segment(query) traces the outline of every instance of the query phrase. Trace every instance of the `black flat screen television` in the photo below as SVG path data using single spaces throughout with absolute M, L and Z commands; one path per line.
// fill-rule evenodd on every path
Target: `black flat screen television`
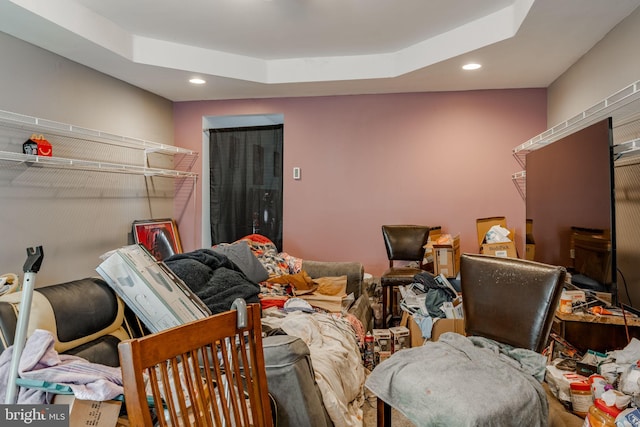
M 613 145 L 612 120 L 608 118 L 527 154 L 526 159 L 526 218 L 530 221 L 535 248 L 534 260 L 548 264 L 565 266 L 572 276 L 572 282 L 581 288 L 612 293 L 612 304 L 617 304 L 615 241 L 614 174 L 612 149 Z

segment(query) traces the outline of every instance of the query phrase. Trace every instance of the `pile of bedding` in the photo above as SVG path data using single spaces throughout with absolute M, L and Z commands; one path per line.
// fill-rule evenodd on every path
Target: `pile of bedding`
M 234 300 L 241 297 L 248 303 L 259 303 L 260 286 L 248 278 L 246 274 L 233 262 L 226 256 L 209 249 L 201 249 L 190 252 L 174 255 L 165 260 L 165 264 L 204 302 L 214 315 L 230 309 Z
M 219 244 L 209 249 L 201 249 L 168 257 L 164 262 L 207 306 L 215 314 L 229 310 L 235 298 L 243 298 L 248 303 L 263 303 L 269 278 L 287 275 L 293 272 L 300 273 L 302 260 L 277 251 L 276 246 L 266 237 L 255 234 L 244 237 L 236 242 Z M 281 285 L 282 292 L 278 292 L 283 296 L 289 296 L 291 289 Z
M 339 295 L 345 293 L 347 277 L 311 279 L 302 269 L 302 259 L 278 251 L 275 245 L 266 237 L 254 233 L 232 243 L 222 243 L 211 248 L 175 255 L 165 260 L 165 264 L 193 290 L 211 310 L 213 314 L 229 310 L 235 298 L 244 298 L 247 303 L 260 302 L 263 309 L 263 325 L 302 339 L 309 348 L 316 381 L 321 392 L 324 404 L 335 427 L 361 427 L 363 421 L 362 406 L 364 402 L 364 389 L 365 373 L 361 358 L 360 347 L 366 333 L 361 321 L 351 314 L 331 313 L 310 305 L 299 298 L 303 293 L 321 290 L 329 294 Z M 297 308 L 286 310 L 286 301 L 299 303 Z
M 468 426 L 541 426 L 547 426 L 548 416 L 548 403 L 541 383 L 544 378 L 546 359 L 539 354 L 529 350 L 510 347 L 485 338 L 469 337 L 454 333 L 445 333 L 436 341 L 429 341 L 423 346 L 400 351 L 376 366 L 366 381 L 366 387 L 417 425 Z
M 260 301 L 264 310 L 273 307 L 283 308 L 286 302 L 293 297 L 299 297 L 305 299 L 315 308 L 323 309 L 330 312 L 342 312 L 342 299 L 346 296 L 347 276 L 312 278 L 302 269 L 303 259 L 292 256 L 285 252 L 279 252 L 274 243 L 266 237 L 258 234 L 251 234 L 231 243 L 224 243 L 216 245 L 212 249 L 227 256 L 252 280 L 260 285 Z
M 272 309 L 264 311 L 265 316 L 262 320 L 263 324 L 273 328 L 279 328 L 289 335 L 298 337 L 304 341 L 309 348 L 316 381 L 322 394 L 323 402 L 335 427 L 361 427 L 363 422 L 362 406 L 364 402 L 364 390 L 365 372 L 361 360 L 360 351 L 352 325 L 342 316 L 329 313 L 295 311 L 284 314 L 279 310 Z
M 285 252 L 279 252 L 275 244 L 265 236 L 257 234 L 252 234 L 242 238 L 232 244 L 242 243 L 243 242 L 247 244 L 254 255 L 266 270 L 269 276 L 279 276 L 285 274 L 297 273 L 301 271 L 302 259 L 292 256 Z

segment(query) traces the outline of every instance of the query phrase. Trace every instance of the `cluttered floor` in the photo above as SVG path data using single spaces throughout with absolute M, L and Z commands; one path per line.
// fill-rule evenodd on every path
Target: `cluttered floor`
M 362 407 L 363 413 L 363 427 L 375 427 L 377 424 L 376 397 L 367 391 L 366 399 Z M 394 427 L 414 427 L 414 424 L 396 410 L 392 408 L 392 420 L 391 425 Z

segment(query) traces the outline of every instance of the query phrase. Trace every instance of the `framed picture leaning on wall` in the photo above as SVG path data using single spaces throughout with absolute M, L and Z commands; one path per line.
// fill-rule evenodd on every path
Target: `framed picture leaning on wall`
M 143 245 L 157 260 L 161 261 L 177 253 L 182 253 L 182 249 L 177 226 L 174 220 L 170 219 L 160 219 L 138 220 L 134 221 L 132 233 L 134 238 L 135 243 Z

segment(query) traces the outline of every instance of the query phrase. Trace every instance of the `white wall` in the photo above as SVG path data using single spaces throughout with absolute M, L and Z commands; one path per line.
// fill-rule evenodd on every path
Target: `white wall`
M 95 275 L 95 267 L 100 263 L 99 254 L 126 244 L 132 220 L 173 216 L 173 181 L 169 179 L 146 178 L 138 175 L 72 171 L 33 167 L 6 161 L 0 161 L 0 229 L 2 237 L 0 248 L 0 274 L 12 272 L 21 276 L 27 247 L 44 245 L 44 261 L 36 280 L 38 286 Z M 8 111 L 137 138 L 173 144 L 172 102 L 164 99 L 0 32 L 0 110 Z M 95 147 L 79 140 L 50 136 L 55 155 L 73 157 L 84 154 L 104 160 L 118 154 L 121 163 L 138 163 L 145 157 L 140 152 L 100 145 Z M 21 152 L 21 145 L 32 133 L 27 129 L 9 129 L 0 125 L 0 150 Z

